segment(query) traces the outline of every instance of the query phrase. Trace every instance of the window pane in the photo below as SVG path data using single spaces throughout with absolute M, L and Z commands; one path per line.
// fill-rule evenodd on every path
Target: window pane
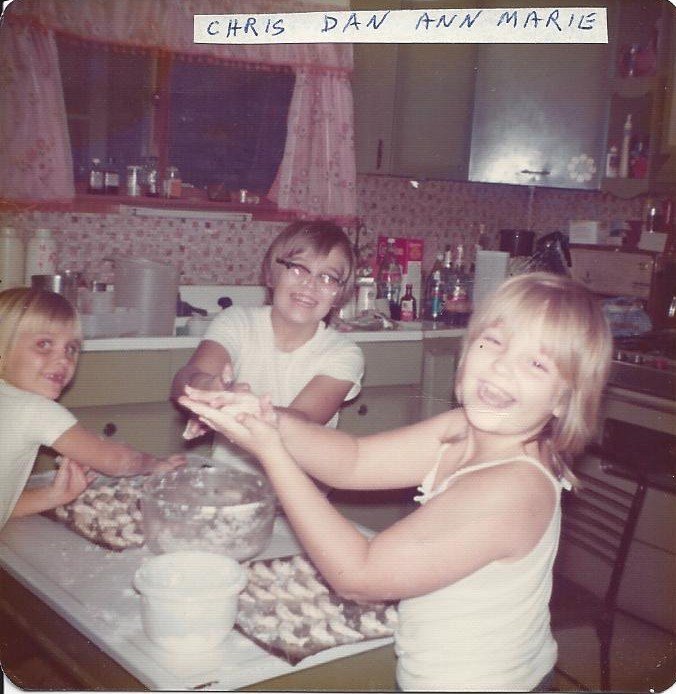
M 100 45 L 57 39 L 62 83 L 67 114 L 76 181 L 86 180 L 90 161 L 95 157 L 104 161 L 113 157 L 119 167 L 139 161 L 148 153 L 151 127 L 152 57 L 102 49 Z
M 176 60 L 172 66 L 169 129 L 169 162 L 180 169 L 182 180 L 201 188 L 211 184 L 222 184 L 225 189 L 234 190 L 244 188 L 264 194 L 269 190 L 283 156 L 288 112 L 295 79 L 292 73 L 264 72 L 231 67 L 194 64 Z

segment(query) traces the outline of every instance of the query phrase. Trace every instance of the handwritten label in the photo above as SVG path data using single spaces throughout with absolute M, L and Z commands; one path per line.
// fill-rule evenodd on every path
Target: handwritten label
M 608 43 L 606 8 L 601 7 L 550 8 L 448 9 L 317 12 L 273 14 L 194 15 L 194 42 L 224 44 L 328 43 Z

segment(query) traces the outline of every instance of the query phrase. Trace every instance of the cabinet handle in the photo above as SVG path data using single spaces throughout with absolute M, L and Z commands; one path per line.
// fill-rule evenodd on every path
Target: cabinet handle
M 117 431 L 117 426 L 112 422 L 108 422 L 110 423 L 105 424 L 102 430 L 103 435 L 107 437 L 113 436 Z
M 376 170 L 380 170 L 382 165 L 383 145 L 383 139 L 378 139 L 377 151 L 376 166 Z
M 368 406 L 365 404 L 361 404 L 358 409 L 357 414 L 361 416 L 367 415 L 368 411 Z

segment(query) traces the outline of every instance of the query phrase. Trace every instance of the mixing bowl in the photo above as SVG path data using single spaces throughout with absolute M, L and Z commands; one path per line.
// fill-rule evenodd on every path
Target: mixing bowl
M 146 544 L 153 553 L 160 554 L 185 550 L 198 550 L 223 554 L 239 561 L 248 559 L 260 553 L 269 543 L 272 533 L 276 508 L 276 498 L 268 481 L 264 476 L 251 472 L 245 472 L 230 467 L 188 464 L 162 475 L 153 476 L 142 486 L 141 507 Z

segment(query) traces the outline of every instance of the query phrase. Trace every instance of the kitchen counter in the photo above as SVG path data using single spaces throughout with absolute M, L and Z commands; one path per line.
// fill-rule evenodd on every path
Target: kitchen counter
M 462 336 L 465 332 L 465 328 L 454 328 L 426 321 L 400 325 L 396 330 L 363 331 L 344 332 L 358 343 L 391 342 L 417 342 L 428 339 L 454 337 Z M 164 337 L 120 337 L 85 339 L 83 348 L 83 352 L 125 351 L 136 350 L 159 350 L 192 349 L 197 347 L 203 337 L 189 336 L 168 336 Z
M 150 551 L 144 548 L 112 553 L 96 546 L 47 518 L 37 516 L 10 521 L 0 533 L 0 612 L 25 628 L 47 653 L 81 680 L 89 689 L 170 689 L 231 690 L 249 686 L 253 689 L 344 689 L 353 685 L 355 689 L 392 689 L 394 682 L 392 639 L 378 639 L 329 649 L 308 658 L 295 666 L 267 653 L 235 630 L 229 635 L 222 650 L 208 656 L 183 658 L 174 654 L 167 656 L 146 638 L 140 623 L 140 598 L 131 587 L 132 575 Z M 259 558 L 282 556 L 299 551 L 299 546 L 283 519 L 277 519 L 271 545 Z

